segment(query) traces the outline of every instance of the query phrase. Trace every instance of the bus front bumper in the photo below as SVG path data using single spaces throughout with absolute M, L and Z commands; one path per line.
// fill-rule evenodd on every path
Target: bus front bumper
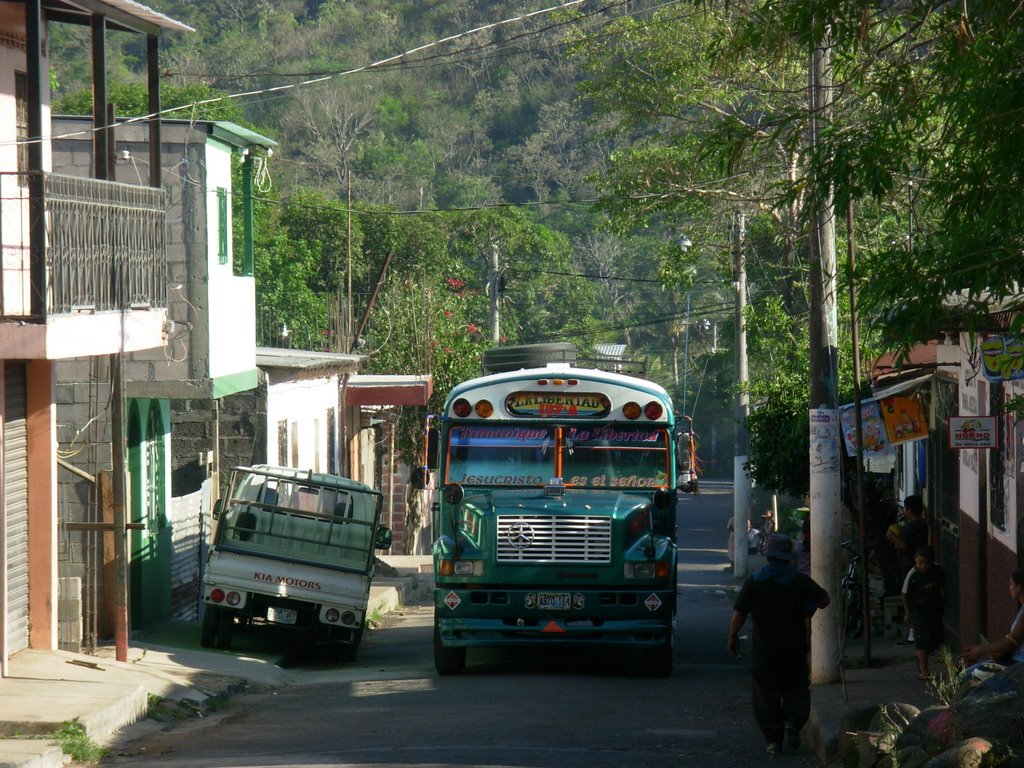
M 539 608 L 545 591 L 517 591 L 499 592 L 499 601 L 481 604 L 477 593 L 441 588 L 436 591 L 436 622 L 441 641 L 445 647 L 577 645 L 646 647 L 665 646 L 674 630 L 675 590 L 649 590 L 628 594 L 628 598 L 609 601 L 608 592 L 592 593 L 575 591 L 569 600 L 577 606 L 564 610 Z

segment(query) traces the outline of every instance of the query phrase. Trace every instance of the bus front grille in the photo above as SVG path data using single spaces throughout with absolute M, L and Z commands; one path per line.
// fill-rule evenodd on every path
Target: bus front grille
M 606 517 L 587 516 L 506 515 L 498 515 L 497 520 L 497 562 L 561 563 L 609 563 L 611 559 L 611 519 Z

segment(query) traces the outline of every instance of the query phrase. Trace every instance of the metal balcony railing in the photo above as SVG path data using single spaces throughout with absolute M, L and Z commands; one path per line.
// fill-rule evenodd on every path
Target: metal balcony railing
M 31 295 L 46 295 L 45 315 L 115 311 L 126 309 L 167 307 L 166 259 L 166 192 L 162 189 L 48 173 L 42 174 L 42 184 L 33 184 L 29 174 L 0 173 L 0 241 L 3 247 L 0 317 L 42 320 L 31 312 Z M 40 256 L 32 253 L 29 195 L 30 188 L 41 189 L 45 222 L 45 285 L 33 285 L 33 260 Z

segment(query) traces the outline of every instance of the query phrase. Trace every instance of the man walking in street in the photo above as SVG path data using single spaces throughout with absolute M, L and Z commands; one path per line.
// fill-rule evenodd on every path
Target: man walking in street
M 787 535 L 776 533 L 768 538 L 765 549 L 767 563 L 746 580 L 734 604 L 734 612 L 730 623 L 727 647 L 732 656 L 738 653 L 738 634 L 749 614 L 753 619 L 751 662 L 753 709 L 756 723 L 766 737 L 768 754 L 781 754 L 784 739 L 792 750 L 800 747 L 800 732 L 810 715 L 810 686 L 808 662 L 810 618 L 817 609 L 827 607 L 830 601 L 828 593 L 809 577 L 796 571 L 791 564 L 793 544 Z

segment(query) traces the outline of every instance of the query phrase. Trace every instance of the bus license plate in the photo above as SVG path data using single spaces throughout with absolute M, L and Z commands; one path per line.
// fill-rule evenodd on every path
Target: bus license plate
M 273 623 L 294 625 L 297 620 L 297 611 L 293 609 L 269 607 L 267 609 L 267 620 Z
M 569 610 L 571 601 L 570 593 L 558 592 L 560 593 L 540 592 L 538 595 L 538 608 L 549 610 Z

